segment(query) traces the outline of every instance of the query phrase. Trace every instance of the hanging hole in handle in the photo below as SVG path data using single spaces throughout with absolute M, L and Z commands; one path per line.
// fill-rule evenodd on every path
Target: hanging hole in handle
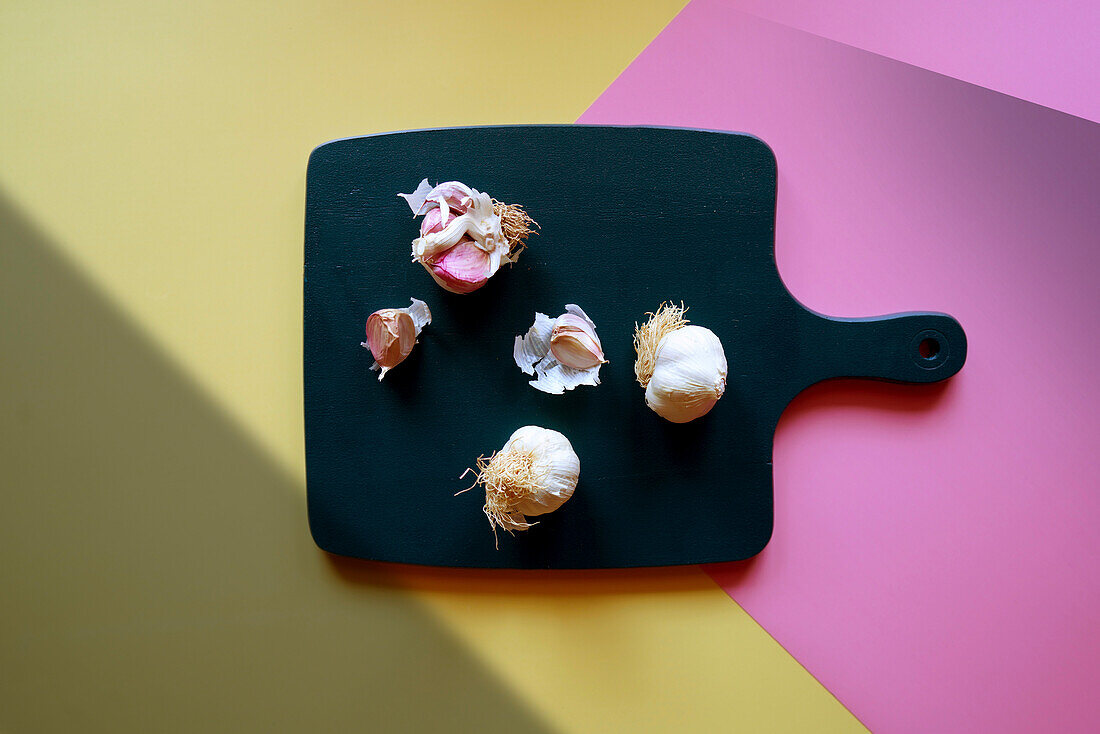
M 918 354 L 924 359 L 933 359 L 940 350 L 940 344 L 935 338 L 923 338 L 918 345 Z
M 910 348 L 913 360 L 920 368 L 932 370 L 946 363 L 949 353 L 949 345 L 944 335 L 935 330 L 926 329 L 915 335 L 911 342 Z

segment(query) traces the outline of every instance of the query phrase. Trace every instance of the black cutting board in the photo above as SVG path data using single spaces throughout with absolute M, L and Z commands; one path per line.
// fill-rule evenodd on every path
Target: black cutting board
M 683 129 L 565 125 L 479 127 L 402 132 L 333 141 L 311 153 L 307 178 L 304 309 L 305 428 L 309 519 L 314 539 L 327 552 L 370 559 L 430 565 L 512 568 L 600 568 L 717 562 L 749 558 L 767 545 L 773 526 L 772 441 L 779 415 L 794 396 L 813 383 L 834 377 L 862 377 L 923 384 L 955 375 L 965 360 L 966 338 L 957 321 L 941 313 L 912 313 L 865 319 L 831 319 L 807 310 L 786 291 L 775 265 L 776 158 L 766 144 L 752 135 Z M 465 296 L 442 291 L 409 253 L 419 226 L 399 192 L 411 192 L 425 176 L 433 183 L 456 179 L 506 202 L 523 203 L 542 228 L 516 266 L 503 268 L 484 288 Z M 686 303 L 690 321 L 714 330 L 724 345 L 730 368 L 725 395 L 706 417 L 684 425 L 669 424 L 647 408 L 633 373 L 633 325 L 665 300 Z M 529 423 L 566 434 L 581 460 L 581 476 L 573 498 L 526 533 L 502 534 L 496 550 L 479 489 L 455 496 L 471 482 L 458 478 L 478 457 L 499 449 L 514 430 Z M 602 384 L 554 396 L 534 390 L 512 360 L 513 337 L 526 332 L 537 310 L 556 317 L 568 302 L 579 304 L 595 322 L 609 363 L 601 369 Z M 378 383 L 369 351 L 361 347 L 366 318 L 378 308 L 408 306 L 411 296 L 427 301 L 434 317 L 410 357 Z

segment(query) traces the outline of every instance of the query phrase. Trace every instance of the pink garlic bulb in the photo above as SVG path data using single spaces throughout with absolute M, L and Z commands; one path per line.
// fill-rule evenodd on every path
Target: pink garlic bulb
M 413 193 L 397 195 L 406 200 L 414 215 L 423 217 L 420 228 L 420 236 L 412 242 L 413 261 L 421 263 L 439 285 L 450 292 L 465 294 L 481 288 L 502 264 L 515 262 L 533 225 L 538 226 L 520 206 L 503 204 L 494 200 L 486 194 L 456 181 L 450 181 L 432 187 L 425 178 Z

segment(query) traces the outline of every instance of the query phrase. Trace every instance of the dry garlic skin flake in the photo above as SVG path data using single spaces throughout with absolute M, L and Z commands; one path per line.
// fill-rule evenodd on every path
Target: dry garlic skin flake
M 464 294 L 479 289 L 498 271 L 502 264 L 516 262 L 533 227 L 539 226 L 527 214 L 522 206 L 503 203 L 458 181 L 449 181 L 432 187 L 425 178 L 413 193 L 397 195 L 404 198 L 415 216 L 421 216 L 420 237 L 412 241 L 412 259 L 424 266 L 436 283 L 450 292 Z
M 486 495 L 483 510 L 495 534 L 498 527 L 510 532 L 527 530 L 535 524 L 528 522 L 527 517 L 543 515 L 556 510 L 572 496 L 579 478 L 580 461 L 567 438 L 560 432 L 536 426 L 524 426 L 513 433 L 501 450 L 488 458 L 480 457 L 477 461 L 477 470 L 472 470 L 477 476 L 474 486 L 483 485 Z
M 417 338 L 425 326 L 431 322 L 431 313 L 426 303 L 413 297 L 410 307 L 397 309 L 391 308 L 379 310 L 370 315 L 366 323 L 366 341 L 360 345 L 370 350 L 375 361 L 370 370 L 380 370 L 379 381 L 383 379 L 387 372 L 405 359 L 411 352 L 416 343 Z
M 638 381 L 645 389 L 646 404 L 657 414 L 673 423 L 685 423 L 707 414 L 722 396 L 726 388 L 727 362 L 721 342 L 711 330 L 690 324 L 683 316 L 686 310 L 682 305 L 662 304 L 644 325 L 635 328 L 635 348 L 638 356 L 635 368 Z
M 607 362 L 594 324 L 580 307 L 574 304 L 567 304 L 565 313 L 553 320 L 541 313 L 536 313 L 534 322 L 525 335 L 515 337 L 513 359 L 525 374 L 538 376 L 528 384 L 539 390 L 552 394 L 561 394 L 580 385 L 599 385 L 599 367 Z

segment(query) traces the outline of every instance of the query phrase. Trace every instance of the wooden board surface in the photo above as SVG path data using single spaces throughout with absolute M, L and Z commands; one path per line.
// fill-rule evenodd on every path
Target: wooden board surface
M 867 319 L 831 319 L 809 311 L 794 300 L 779 279 L 774 256 L 776 162 L 768 146 L 751 135 L 679 129 L 582 126 L 506 126 L 404 132 L 334 141 L 313 151 L 307 177 L 304 318 L 306 452 L 310 526 L 318 546 L 336 554 L 425 565 L 536 568 L 598 568 L 715 562 L 748 558 L 766 546 L 772 529 L 772 438 L 779 416 L 792 397 L 814 382 L 837 377 L 865 377 L 906 382 L 934 382 L 955 374 L 965 361 L 966 338 L 957 321 L 944 314 L 914 313 Z M 524 204 L 543 228 L 515 267 L 502 269 L 481 291 L 461 296 L 444 292 L 408 254 L 418 228 L 399 192 L 412 191 L 423 176 L 434 182 L 458 179 L 501 200 Z M 500 536 L 499 550 L 481 509 L 480 491 L 453 496 L 470 483 L 458 478 L 479 456 L 500 448 L 514 429 L 531 423 L 559 430 L 569 438 L 581 459 L 581 478 L 573 498 L 527 533 Z M 716 332 L 730 361 L 726 394 L 709 415 L 686 425 L 669 424 L 648 409 L 633 375 L 632 327 L 663 300 L 684 301 L 692 321 Z M 512 341 L 529 327 L 537 310 L 555 316 L 568 302 L 581 305 L 597 325 L 607 358 L 599 385 L 556 396 L 536 392 L 512 361 Z M 411 296 L 427 301 L 434 317 L 410 358 L 379 383 L 368 369 L 373 360 L 361 344 L 366 317 L 377 308 L 407 306 Z

